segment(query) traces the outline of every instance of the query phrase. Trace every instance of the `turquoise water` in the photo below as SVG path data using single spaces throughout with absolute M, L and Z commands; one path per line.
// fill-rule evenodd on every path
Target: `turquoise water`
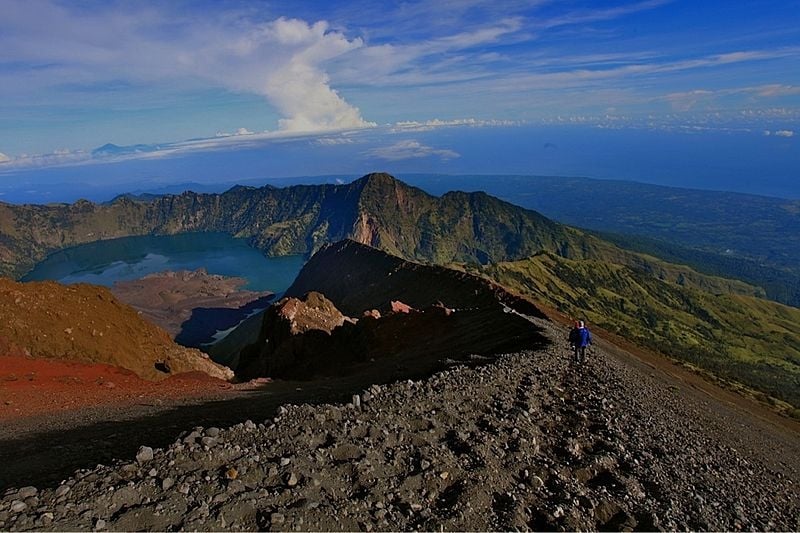
M 291 285 L 305 262 L 304 256 L 266 257 L 259 251 L 248 246 L 244 240 L 234 238 L 222 233 L 191 233 L 178 235 L 130 237 L 91 243 L 56 252 L 40 263 L 24 277 L 22 281 L 53 280 L 65 283 L 75 283 L 84 282 L 98 285 L 111 286 L 117 281 L 136 279 L 155 272 L 168 271 L 206 269 L 209 273 L 246 278 L 246 289 L 282 293 Z

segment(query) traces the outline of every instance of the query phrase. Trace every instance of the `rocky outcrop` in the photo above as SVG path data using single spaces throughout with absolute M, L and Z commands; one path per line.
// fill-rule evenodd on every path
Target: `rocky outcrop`
M 230 370 L 214 363 L 202 352 L 182 347 L 174 343 L 166 332 L 144 320 L 135 310 L 119 302 L 106 288 L 83 284 L 66 286 L 53 282 L 19 283 L 0 277 L 0 338 L 4 339 L 0 347 L 7 346 L 10 353 L 23 353 L 29 356 L 109 364 L 128 369 L 145 379 L 160 380 L 179 373 L 199 371 L 221 379 L 229 379 L 233 376 Z
M 408 262 L 354 241 L 343 241 L 319 251 L 306 265 L 285 298 L 265 313 L 258 342 L 242 351 L 236 371 L 239 378 L 248 379 L 261 376 L 309 379 L 316 375 L 347 374 L 366 368 L 390 378 L 408 370 L 413 376 L 428 373 L 448 360 L 457 360 L 476 355 L 489 356 L 514 350 L 539 346 L 544 342 L 538 330 L 518 313 L 540 317 L 544 316 L 534 305 L 485 280 L 457 271 Z
M 265 312 L 257 344 L 249 349 L 244 351 L 237 366 L 237 373 L 241 378 L 248 379 L 261 376 L 281 376 L 289 374 L 314 374 L 313 369 L 305 370 L 311 360 L 334 359 L 335 344 L 342 344 L 343 331 L 337 331 L 336 336 L 331 335 L 346 323 L 353 324 L 352 320 L 345 316 L 327 299 L 321 293 L 311 292 L 301 298 L 287 297 L 274 304 Z

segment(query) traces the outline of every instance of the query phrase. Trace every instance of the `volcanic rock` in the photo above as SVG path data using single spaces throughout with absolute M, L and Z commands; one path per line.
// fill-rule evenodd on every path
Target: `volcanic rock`
M 544 338 L 525 316 L 544 316 L 532 303 L 515 296 L 488 281 L 463 272 L 408 262 L 354 241 L 344 241 L 323 249 L 310 259 L 288 292 L 294 294 L 307 288 L 303 295 L 287 296 L 265 313 L 258 342 L 243 351 L 236 372 L 244 380 L 262 376 L 308 379 L 316 375 L 339 375 L 357 371 L 360 364 L 374 372 L 383 373 L 388 379 L 401 373 L 424 374 L 452 361 L 492 356 L 504 352 L 544 345 Z M 338 308 L 341 303 L 352 316 L 369 315 L 357 321 L 347 318 Z M 386 315 L 375 310 L 381 308 L 387 310 Z
M 251 379 L 255 377 L 284 375 L 288 372 L 298 372 L 300 367 L 309 365 L 309 358 L 315 358 L 328 351 L 332 345 L 331 332 L 347 323 L 352 325 L 352 321 L 346 317 L 326 298 L 321 293 L 310 292 L 302 298 L 285 297 L 268 309 L 264 316 L 258 343 L 241 354 L 237 374 L 244 379 Z
M 670 387 L 677 379 L 626 359 L 630 357 L 602 346 L 585 366 L 570 366 L 568 353 L 553 343 L 543 349 L 509 354 L 481 367 L 458 366 L 422 379 L 367 387 L 373 398 L 358 411 L 341 404 L 289 405 L 280 408 L 274 422 L 254 428 L 241 424 L 219 431 L 222 447 L 187 450 L 180 441 L 156 453 L 147 466 L 169 475 L 178 489 L 141 474 L 120 481 L 118 464 L 79 471 L 63 484 L 74 487 L 70 492 L 41 488 L 37 509 L 19 499 L 17 489 L 0 498 L 0 530 L 90 530 L 103 521 L 110 530 L 446 530 L 798 530 L 800 511 L 797 488 L 800 478 L 796 433 L 779 431 L 768 422 L 710 396 L 687 389 L 678 394 Z M 536 323 L 553 341 L 564 337 L 567 331 L 543 320 Z M 573 442 L 580 442 L 582 453 L 574 458 L 568 449 Z M 48 527 L 42 521 L 43 508 L 52 515 Z

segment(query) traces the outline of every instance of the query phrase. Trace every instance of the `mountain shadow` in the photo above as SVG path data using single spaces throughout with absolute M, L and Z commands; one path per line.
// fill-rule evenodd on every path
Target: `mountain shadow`
M 257 299 L 237 308 L 214 307 L 216 308 L 200 307 L 193 309 L 190 318 L 182 323 L 180 332 L 175 336 L 175 342 L 184 346 L 203 350 L 215 340 L 214 336 L 217 332 L 228 330 L 235 327 L 252 315 L 264 310 L 271 305 L 274 295 L 269 295 Z

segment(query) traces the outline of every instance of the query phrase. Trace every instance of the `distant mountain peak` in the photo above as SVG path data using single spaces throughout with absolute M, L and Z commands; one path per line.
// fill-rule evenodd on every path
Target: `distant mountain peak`
M 399 183 L 399 180 L 393 176 L 385 172 L 374 172 L 365 175 L 357 180 L 356 179 L 356 183 L 371 184 Z
M 91 151 L 93 157 L 113 156 L 155 151 L 159 150 L 158 146 L 139 144 L 127 146 L 121 146 L 111 143 L 107 143 Z
M 358 190 L 365 191 L 387 191 L 400 187 L 410 189 L 413 187 L 384 172 L 376 172 L 367 174 L 352 183 Z

